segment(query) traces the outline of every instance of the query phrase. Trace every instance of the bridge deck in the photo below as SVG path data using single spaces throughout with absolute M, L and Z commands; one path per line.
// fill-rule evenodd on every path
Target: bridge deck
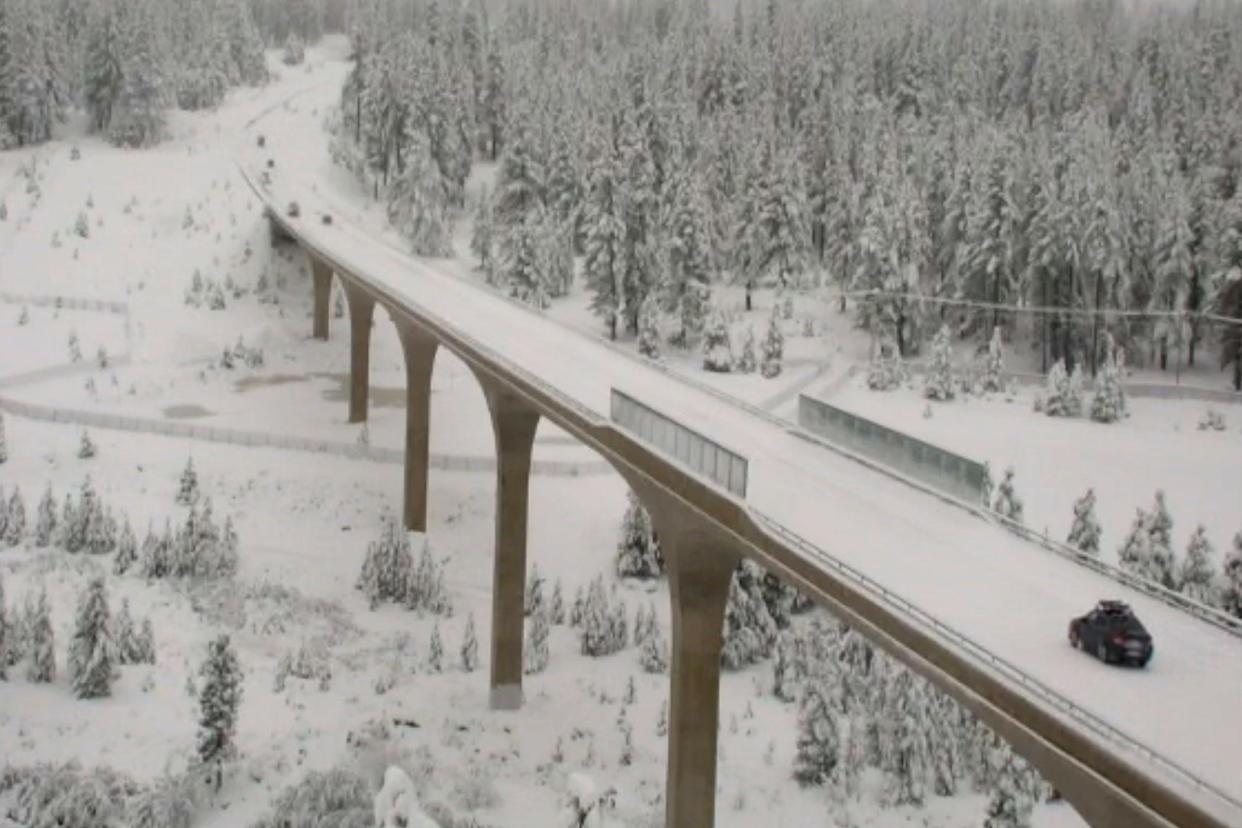
M 942 621 L 962 635 L 1004 657 L 1070 701 L 1233 798 L 1242 799 L 1242 639 L 1038 547 L 1001 528 L 794 435 L 767 420 L 622 355 L 582 334 L 536 316 L 510 302 L 398 252 L 339 219 L 340 212 L 321 196 L 277 176 L 271 188 L 273 208 L 296 199 L 303 210 L 295 223 L 302 238 L 403 304 L 447 320 L 458 332 L 510 359 L 561 393 L 608 420 L 610 391 L 614 386 L 748 458 L 750 475 L 747 501 L 780 523 Z M 1067 621 L 1106 597 L 1129 601 L 1155 637 L 1156 655 L 1145 671 L 1106 666 L 1070 648 L 1066 639 Z M 317 215 L 327 209 L 339 217 L 332 225 L 321 225 Z

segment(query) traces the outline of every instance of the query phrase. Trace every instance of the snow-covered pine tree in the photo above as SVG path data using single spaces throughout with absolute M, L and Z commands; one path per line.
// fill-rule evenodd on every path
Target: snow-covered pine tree
M 998 488 L 996 498 L 992 507 L 995 512 L 1018 523 L 1023 523 L 1023 501 L 1016 494 L 1014 487 L 1014 469 L 1010 467 L 1005 470 L 1005 476 Z
M 988 392 L 1004 392 L 1004 352 L 1000 326 L 994 326 L 984 363 L 984 368 L 981 379 L 981 390 Z
M 485 280 L 488 284 L 496 284 L 496 253 L 495 225 L 491 200 L 487 188 L 482 187 L 473 220 L 470 246 L 479 263 L 479 269 L 483 272 Z
M 437 674 L 443 672 L 444 647 L 437 620 L 433 624 L 428 645 L 428 667 L 431 673 Z
M 542 254 L 542 249 L 544 225 L 539 210 L 532 210 L 525 219 L 509 228 L 499 266 L 500 281 L 507 286 L 507 291 L 510 296 L 540 309 L 546 309 L 549 305 L 547 285 L 548 273 L 544 270 L 545 258 Z
M 81 434 L 79 449 L 78 454 L 79 459 L 89 459 L 95 457 L 97 452 L 96 448 L 88 432 L 84 430 Z
M 810 684 L 806 689 L 802 698 L 798 719 L 798 730 L 794 761 L 794 777 L 802 786 L 823 786 L 833 778 L 840 760 L 841 741 L 837 723 L 840 712 L 832 707 L 823 688 L 817 684 Z
M 126 147 L 144 147 L 158 142 L 164 134 L 166 119 L 165 104 L 167 97 L 164 81 L 152 43 L 155 33 L 149 15 L 139 10 L 133 15 L 127 36 L 126 53 L 120 87 L 112 106 L 108 130 L 109 139 L 114 145 Z
M 755 372 L 758 368 L 758 360 L 756 352 L 756 340 L 753 326 L 747 325 L 743 333 L 743 338 L 740 355 L 737 362 L 737 369 L 739 373 L 747 374 Z
M 638 336 L 637 346 L 640 354 L 645 357 L 658 361 L 660 357 L 660 310 L 656 293 L 652 291 L 643 301 L 639 311 Z
M 925 798 L 931 760 L 925 735 L 928 715 L 926 696 L 923 686 L 912 674 L 902 670 L 890 690 L 890 711 L 886 717 L 887 733 L 882 749 L 881 765 L 886 777 L 885 800 L 896 805 L 921 805 Z
M 128 599 L 123 599 L 121 607 L 115 619 L 115 630 L 114 635 L 116 664 L 123 665 L 138 663 L 139 648 L 138 641 L 138 631 L 135 627 L 129 608 Z
M 880 342 L 868 366 L 867 385 L 871 390 L 886 391 L 897 388 L 906 378 L 906 368 L 899 351 L 891 340 L 885 339 Z
M 583 588 L 580 584 L 576 589 L 574 597 L 569 614 L 569 625 L 575 628 L 580 627 L 584 621 L 586 601 Z
M 1100 541 L 1101 528 L 1094 511 L 1096 498 L 1093 489 L 1089 488 L 1083 496 L 1075 501 L 1073 506 L 1074 516 L 1066 543 L 1071 546 L 1083 552 L 1098 557 Z
M 381 537 L 368 545 L 367 553 L 356 586 L 368 599 L 372 608 L 384 601 L 400 602 L 406 598 L 408 584 L 413 570 L 413 558 L 408 537 L 393 515 L 385 514 L 382 520 Z
M 1140 574 L 1170 589 L 1177 588 L 1175 559 L 1172 543 L 1172 519 L 1167 507 L 1163 490 L 1156 490 L 1155 501 L 1147 526 L 1148 532 L 1147 560 L 1143 570 Z
M 722 312 L 718 309 L 713 309 L 704 332 L 702 347 L 704 369 L 712 372 L 725 373 L 731 372 L 734 366 L 734 361 L 727 322 Z
M 478 645 L 474 618 L 472 613 L 467 616 L 460 652 L 460 661 L 463 671 L 469 673 L 474 671 L 478 664 Z
M 116 655 L 104 581 L 102 577 L 94 577 L 88 584 L 79 600 L 73 636 L 70 645 L 68 665 L 75 695 L 79 698 L 96 698 L 110 695 Z
M 206 766 L 214 765 L 216 791 L 222 786 L 223 762 L 235 754 L 234 739 L 239 708 L 243 692 L 242 673 L 238 659 L 227 634 L 221 634 L 209 643 L 208 654 L 199 671 L 202 680 L 199 698 L 199 713 L 196 749 L 199 760 Z
M 1069 411 L 1071 407 L 1069 384 L 1069 380 L 1063 360 L 1057 360 L 1048 373 L 1045 386 L 1046 390 L 1042 400 L 1042 409 L 1046 415 L 1055 417 L 1070 416 Z
M 124 522 L 122 530 L 117 545 L 117 550 L 113 565 L 114 574 L 121 575 L 127 572 L 137 561 L 137 551 L 136 540 L 128 516 Z
M 48 484 L 38 506 L 34 538 L 36 546 L 41 548 L 46 547 L 51 543 L 57 526 L 56 505 L 50 484 Z
M 762 353 L 760 367 L 760 371 L 763 377 L 770 379 L 779 375 L 782 370 L 784 346 L 784 337 L 780 329 L 777 309 L 774 306 L 761 348 Z
M 1109 333 L 1106 337 L 1106 353 L 1101 365 L 1100 373 L 1096 380 L 1091 409 L 1091 419 L 1105 423 L 1115 422 L 1126 415 L 1126 401 L 1122 378 L 1124 356 Z
M 987 807 L 984 828 L 1029 828 L 1031 813 L 1034 807 L 1034 802 L 1026 785 L 1021 778 L 1022 772 L 1019 766 L 1020 760 L 1010 752 L 1010 759 L 1001 766 L 992 795 Z
M 1137 575 L 1144 571 L 1146 567 L 1146 562 L 1150 556 L 1149 517 L 1142 508 L 1136 508 L 1136 514 L 1129 531 L 1118 552 L 1118 558 L 1121 568 Z
M 135 663 L 142 663 L 154 665 L 156 662 L 155 645 L 152 622 L 149 617 L 143 620 L 136 642 L 135 657 Z
M 564 625 L 566 621 L 566 613 L 563 594 L 563 588 L 559 576 L 554 583 L 552 595 L 549 605 L 549 619 L 551 624 L 556 625 Z
M 5 600 L 3 577 L 0 573 L 0 681 L 7 680 L 8 654 L 8 642 L 10 637 L 9 624 Z M 0 20 L 0 26 L 4 22 Z
M 545 581 L 536 562 L 532 566 L 526 580 L 526 587 L 524 597 L 524 616 L 530 616 L 545 604 L 544 592 Z
M 548 644 L 549 630 L 547 607 L 540 603 L 531 617 L 530 627 L 524 656 L 524 673 L 529 675 L 543 672 L 546 668 L 549 660 L 549 648 Z
M 32 610 L 28 604 L 26 616 L 27 636 L 25 644 L 29 655 L 27 670 L 27 677 L 29 681 L 37 683 L 50 683 L 55 680 L 56 672 L 54 635 L 51 620 L 50 606 L 45 588 L 40 588 L 38 599 Z
M 616 555 L 616 570 L 619 577 L 658 578 L 663 572 L 664 563 L 649 515 L 645 508 L 631 489 L 627 494 L 627 508 L 622 521 Z
M 448 255 L 451 251 L 451 237 L 452 225 L 446 185 L 425 141 L 419 136 L 407 146 L 404 169 L 392 182 L 389 190 L 387 210 L 390 223 L 410 242 L 412 251 L 417 255 L 436 257 Z
M 667 256 L 666 292 L 669 310 L 675 314 L 678 324 L 669 342 L 677 347 L 689 348 L 698 342 L 705 324 L 710 300 L 713 266 L 710 222 L 708 218 L 698 176 L 689 171 L 675 176 L 670 185 L 671 202 L 666 219 L 662 223 L 669 233 Z
M 762 583 L 763 571 L 751 560 L 743 560 L 732 578 L 725 610 L 724 625 L 724 641 L 721 654 L 722 664 L 728 669 L 735 670 L 756 663 L 769 655 L 777 635 L 777 626 L 770 614 L 764 599 Z
M 623 639 L 619 644 L 615 621 L 615 611 L 609 604 L 609 600 L 600 577 L 596 576 L 590 583 L 582 609 L 580 635 L 580 649 L 582 654 L 594 657 L 606 656 L 616 652 L 626 645 Z
M 0 412 L 0 464 L 5 463 L 8 459 L 8 453 L 5 429 L 5 420 L 2 412 Z
M 625 185 L 619 159 L 613 147 L 601 140 L 591 153 L 587 195 L 582 216 L 582 226 L 585 239 L 585 255 L 583 270 L 586 286 L 592 295 L 590 309 L 605 322 L 612 340 L 617 338 L 617 327 L 630 302 L 624 278 L 628 268 L 627 227 L 625 217 Z
M 1224 560 L 1222 568 L 1222 583 L 1220 591 L 1220 609 L 1238 618 L 1242 618 L 1242 531 L 1234 535 L 1231 550 Z
M 633 626 L 633 643 L 637 646 L 641 646 L 651 632 L 652 625 L 654 622 L 654 610 L 653 606 L 650 618 L 647 612 L 647 608 L 640 604 L 635 613 L 635 618 Z
M 669 647 L 667 639 L 652 610 L 648 617 L 649 626 L 640 649 L 640 666 L 646 673 L 659 674 L 667 673 L 669 656 Z
M 936 400 L 945 401 L 953 399 L 955 395 L 949 325 L 943 324 L 933 340 L 931 358 L 924 384 L 924 396 Z
M 1182 561 L 1178 577 L 1178 589 L 1188 598 L 1209 606 L 1215 606 L 1218 597 L 1215 585 L 1215 573 L 1212 559 L 1214 552 L 1211 542 L 1207 539 L 1205 527 L 1200 523 L 1189 540 L 1185 556 Z
M 189 457 L 181 475 L 175 501 L 178 505 L 189 506 L 196 504 L 199 498 L 199 487 L 197 473 L 193 465 L 192 457 Z
M 26 513 L 24 501 L 21 495 L 20 487 L 15 487 L 7 503 L 7 513 L 6 520 L 0 522 L 4 523 L 4 530 L 0 534 L 4 543 L 11 547 L 19 545 L 25 537 L 26 531 Z
M 294 66 L 302 64 L 305 58 L 305 44 L 301 37 L 295 32 L 291 31 L 286 39 L 282 55 L 282 61 L 285 65 Z

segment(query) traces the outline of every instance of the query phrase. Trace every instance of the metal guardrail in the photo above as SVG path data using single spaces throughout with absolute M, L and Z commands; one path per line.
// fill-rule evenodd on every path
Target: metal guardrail
M 123 302 L 91 299 L 87 298 L 47 295 L 23 295 L 0 291 L 0 302 L 77 310 L 84 310 L 103 311 L 120 315 L 127 315 L 129 311 L 128 303 Z
M 821 399 L 801 394 L 798 406 L 798 425 L 829 440 L 846 445 L 881 462 L 893 465 L 915 478 L 957 497 L 978 501 L 982 497 L 985 472 L 983 464 L 841 408 Z
M 1197 790 L 1207 792 L 1242 810 L 1242 801 L 1204 780 L 1180 764 L 1163 756 L 1141 741 L 1123 732 L 1088 710 L 1074 703 L 1041 681 L 982 645 L 963 635 L 947 624 L 794 532 L 764 513 L 752 507 L 748 510 L 759 524 L 786 543 L 822 564 L 830 567 L 898 611 L 919 621 L 956 646 L 966 651 L 1009 679 L 1029 690 L 1046 703 L 1082 724 L 1092 731 L 1129 750 L 1187 782 Z
M 614 388 L 611 392 L 611 415 L 614 422 L 637 435 L 646 442 L 672 456 L 691 469 L 711 479 L 719 485 L 739 497 L 745 498 L 749 465 L 744 457 L 657 411 L 653 408 Z

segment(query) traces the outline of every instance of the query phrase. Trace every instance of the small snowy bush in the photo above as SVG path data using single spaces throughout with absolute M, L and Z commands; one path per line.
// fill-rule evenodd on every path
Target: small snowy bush
M 285 789 L 274 800 L 269 815 L 254 823 L 250 828 L 322 828 L 327 825 L 336 828 L 374 828 L 373 803 L 370 787 L 366 780 L 353 771 L 338 768 L 324 772 L 310 771 L 296 784 Z

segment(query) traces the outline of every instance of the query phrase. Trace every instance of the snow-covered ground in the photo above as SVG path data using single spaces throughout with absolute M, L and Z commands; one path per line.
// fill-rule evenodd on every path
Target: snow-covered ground
M 444 558 L 457 612 L 439 622 L 452 668 L 429 676 L 424 661 L 434 620 L 387 607 L 371 612 L 353 584 L 384 509 L 400 502 L 401 467 L 319 455 L 214 445 L 117 432 L 94 432 L 100 454 L 89 462 L 75 458 L 80 430 L 5 416 L 10 460 L 0 468 L 0 486 L 21 485 L 29 514 L 48 483 L 60 499 L 89 473 L 104 500 L 132 520 L 138 533 L 184 511 L 172 503 L 179 472 L 191 455 L 219 515 L 232 514 L 243 543 L 237 589 L 183 588 L 108 575 L 113 610 L 127 596 L 135 616 L 155 618 L 158 665 L 124 668 L 111 700 L 75 701 L 63 674 L 74 601 L 90 570 L 108 563 L 29 549 L 0 551 L 9 607 L 42 582 L 51 595 L 61 677 L 51 688 L 16 677 L 0 685 L 0 763 L 71 758 L 109 764 L 147 780 L 192 753 L 195 705 L 185 687 L 214 631 L 232 629 L 246 676 L 240 731 L 241 763 L 200 824 L 243 825 L 307 769 L 376 761 L 346 740 L 377 718 L 412 719 L 418 727 L 397 727 L 390 750 L 427 771 L 423 791 L 496 825 L 549 824 L 568 772 L 582 767 L 621 791 L 616 817 L 624 824 L 660 825 L 665 744 L 655 727 L 668 679 L 641 673 L 634 649 L 601 660 L 580 657 L 571 631 L 554 628 L 550 670 L 527 680 L 527 703 L 517 715 L 487 711 L 486 662 L 469 676 L 456 667 L 455 654 L 467 616 L 474 614 L 485 652 L 490 609 L 493 485 L 490 475 L 432 472 L 430 544 Z M 346 319 L 335 319 L 329 342 L 309 340 L 310 285 L 300 261 L 272 258 L 257 201 L 236 175 L 232 158 L 243 126 L 261 116 L 260 129 L 282 137 L 277 164 L 320 189 L 369 232 L 383 233 L 383 212 L 324 158 L 320 122 L 345 77 L 344 42 L 336 39 L 266 89 L 237 91 L 216 114 L 175 116 L 172 139 L 151 152 L 123 152 L 74 133 L 37 151 L 0 154 L 0 184 L 10 215 L 0 226 L 0 293 L 83 296 L 130 302 L 133 364 L 96 372 L 92 391 L 80 375 L 0 391 L 24 401 L 353 442 L 360 428 L 347 423 L 341 373 L 347 365 Z M 836 398 L 964 453 L 1017 467 L 1031 522 L 1062 535 L 1071 498 L 1095 484 L 1109 549 L 1116 545 L 1134 505 L 1147 505 L 1156 486 L 1168 490 L 1180 539 L 1201 518 L 1220 547 L 1233 530 L 1237 433 L 1194 433 L 1192 405 L 1137 400 L 1134 419 L 1112 430 L 1087 423 L 1051 423 L 1020 401 L 939 406 L 929 422 L 913 395 L 870 395 L 850 388 Z M 768 666 L 724 677 L 718 825 L 808 826 L 835 819 L 824 793 L 791 782 L 795 711 L 767 692 Z M 588 475 L 578 479 L 538 476 L 532 481 L 529 556 L 547 576 L 563 578 L 566 594 L 610 568 L 625 487 L 614 475 Z M 85 360 L 127 349 L 123 316 L 31 307 L 29 325 L 17 326 L 20 305 L 0 304 L 0 377 L 67 362 L 69 331 L 77 330 Z M 480 391 L 462 362 L 442 353 L 433 376 L 432 452 L 487 457 L 493 440 Z M 827 363 L 830 377 L 844 369 L 832 339 L 792 336 L 815 307 L 809 301 L 792 323 L 783 380 L 703 374 L 692 359 L 672 356 L 678 367 L 760 405 L 812 378 Z M 401 447 L 404 373 L 399 343 L 381 311 L 372 345 L 372 444 Z M 922 811 L 854 806 L 857 825 L 978 825 L 982 799 L 933 797 Z M 305 643 L 325 646 L 334 677 L 327 692 L 294 678 L 282 694 L 271 687 L 278 658 Z M 596 464 L 598 457 L 542 423 L 534 456 Z M 185 295 L 197 270 L 203 279 L 237 284 L 223 311 L 186 305 Z M 616 720 L 629 676 L 638 688 L 626 715 L 634 727 L 636 761 L 622 768 Z M 262 368 L 219 368 L 220 352 L 240 338 L 265 352 Z M 572 326 L 600 333 L 578 294 L 549 313 Z M 667 627 L 667 596 L 627 586 L 630 608 L 651 600 Z M 1134 443 L 1139 434 L 1163 453 L 1135 475 Z M 1064 804 L 1039 808 L 1039 825 L 1078 824 Z M 40 197 L 31 198 L 17 169 L 35 156 Z M 750 320 L 761 337 L 771 297 L 761 297 Z M 1071 462 L 1048 463 L 1049 448 L 1062 440 Z M 256 290 L 264 272 L 277 303 L 257 301 Z M 396 673 L 399 681 L 381 696 L 375 682 Z M 80 211 L 88 215 L 88 238 L 74 229 Z M 470 279 L 468 261 L 443 268 Z M 564 743 L 564 762 L 550 761 L 558 738 Z

